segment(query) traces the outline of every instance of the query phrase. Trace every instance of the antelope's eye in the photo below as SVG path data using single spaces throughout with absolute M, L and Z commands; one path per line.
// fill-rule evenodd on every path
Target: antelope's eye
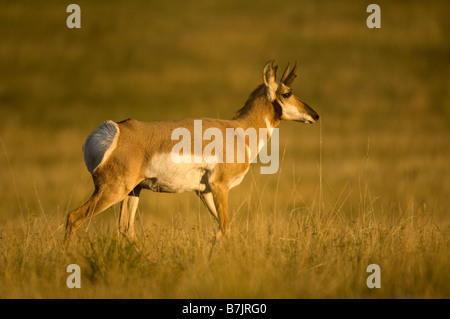
M 289 92 L 282 94 L 283 98 L 289 98 L 292 94 L 292 92 Z

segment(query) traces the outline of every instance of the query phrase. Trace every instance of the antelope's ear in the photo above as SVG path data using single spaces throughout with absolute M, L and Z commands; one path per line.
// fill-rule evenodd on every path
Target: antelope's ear
M 266 87 L 269 100 L 272 101 L 275 99 L 275 93 L 277 89 L 276 76 L 277 66 L 273 66 L 274 60 L 270 60 L 265 66 L 263 72 L 263 80 Z

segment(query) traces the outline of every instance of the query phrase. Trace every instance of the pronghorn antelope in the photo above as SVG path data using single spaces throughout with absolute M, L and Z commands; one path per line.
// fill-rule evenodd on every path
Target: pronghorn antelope
M 228 194 L 230 189 L 240 184 L 249 169 L 250 163 L 257 154 L 252 154 L 245 136 L 245 161 L 218 161 L 213 158 L 203 158 L 199 160 L 177 163 L 172 160 L 171 153 L 176 143 L 172 137 L 172 131 L 181 127 L 193 132 L 195 120 L 190 119 L 162 122 L 141 122 L 133 119 L 129 119 L 118 123 L 107 121 L 96 128 L 88 137 L 83 147 L 85 163 L 93 178 L 95 189 L 90 199 L 82 206 L 69 213 L 67 217 L 65 233 L 65 244 L 68 245 L 80 225 L 89 218 L 116 203 L 121 202 L 121 208 L 119 220 L 119 230 L 126 238 L 135 239 L 134 220 L 141 190 L 148 189 L 158 192 L 180 193 L 193 190 L 200 198 L 219 225 L 218 237 L 229 234 L 230 228 L 228 209 Z M 226 120 L 202 118 L 202 129 L 214 128 L 224 132 L 229 128 L 241 129 L 256 128 L 266 128 L 267 136 L 258 136 L 257 152 L 259 152 L 281 120 L 291 120 L 306 123 L 315 123 L 319 117 L 315 111 L 292 94 L 291 85 L 296 76 L 297 62 L 291 70 L 288 64 L 279 82 L 275 81 L 277 68 L 271 60 L 265 66 L 263 72 L 263 83 L 254 90 L 243 107 L 238 111 L 232 120 Z M 192 158 L 197 155 L 191 152 Z M 205 148 L 204 141 L 201 147 Z

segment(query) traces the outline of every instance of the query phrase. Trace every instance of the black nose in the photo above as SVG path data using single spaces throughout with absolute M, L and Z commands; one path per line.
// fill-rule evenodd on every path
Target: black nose
M 314 113 L 313 118 L 316 122 L 319 118 L 319 115 L 316 113 Z
M 303 102 L 304 105 L 308 114 L 316 121 L 319 119 L 319 115 L 307 104 Z

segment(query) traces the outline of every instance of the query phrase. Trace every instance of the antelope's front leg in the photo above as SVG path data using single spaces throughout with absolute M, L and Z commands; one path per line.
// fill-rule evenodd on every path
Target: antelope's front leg
M 213 185 L 212 189 L 212 193 L 218 217 L 219 226 L 221 231 L 216 235 L 217 240 L 224 235 L 224 236 L 228 237 L 230 232 L 230 223 L 228 213 L 228 188 L 223 185 L 219 184 L 217 185 Z

